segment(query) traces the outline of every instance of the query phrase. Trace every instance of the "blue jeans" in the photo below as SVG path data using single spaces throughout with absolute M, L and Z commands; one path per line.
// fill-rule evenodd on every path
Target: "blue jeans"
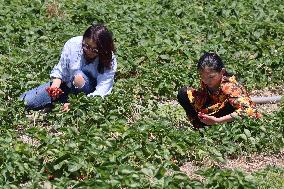
M 52 82 L 50 81 L 24 93 L 20 96 L 20 100 L 24 100 L 25 104 L 27 110 L 38 110 L 42 109 L 46 107 L 51 107 L 53 103 L 53 102 L 57 102 L 64 103 L 68 102 L 68 96 L 70 93 L 73 94 L 77 94 L 83 91 L 86 95 L 94 91 L 96 87 L 96 80 L 90 78 L 82 72 L 83 73 L 81 73 L 85 81 L 85 85 L 81 88 L 75 88 L 75 86 L 69 87 L 64 82 L 60 85 L 60 89 L 64 92 L 58 99 L 54 100 L 49 96 L 46 90 L 46 88 L 51 86 Z

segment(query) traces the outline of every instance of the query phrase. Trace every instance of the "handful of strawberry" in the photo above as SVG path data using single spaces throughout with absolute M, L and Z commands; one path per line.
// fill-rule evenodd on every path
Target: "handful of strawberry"
M 47 91 L 49 96 L 56 99 L 57 98 L 62 94 L 64 93 L 60 88 L 56 87 L 49 87 L 45 89 L 47 90 L 45 91 Z

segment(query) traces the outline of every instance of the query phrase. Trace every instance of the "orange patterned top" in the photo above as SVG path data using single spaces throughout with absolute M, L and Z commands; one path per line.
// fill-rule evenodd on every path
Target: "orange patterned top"
M 206 85 L 201 81 L 201 88 L 198 90 L 191 89 L 187 91 L 188 98 L 194 107 L 196 111 L 204 113 L 210 115 L 217 113 L 221 109 L 229 102 L 236 110 L 235 112 L 241 117 L 245 116 L 258 118 L 262 116 L 256 109 L 255 104 L 251 100 L 249 96 L 243 86 L 236 81 L 235 76 L 227 77 L 229 76 L 223 76 L 220 86 L 219 90 L 213 93 L 209 91 Z

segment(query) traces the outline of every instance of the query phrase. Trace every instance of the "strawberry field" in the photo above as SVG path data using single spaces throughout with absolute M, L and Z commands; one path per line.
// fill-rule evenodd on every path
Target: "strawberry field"
M 0 188 L 7 188 L 284 188 L 284 163 L 272 165 L 251 172 L 247 172 L 237 167 L 232 169 L 220 167 L 230 160 L 258 155 L 272 156 L 281 161 L 284 157 L 284 105 L 279 104 L 278 109 L 258 120 L 246 119 L 220 125 L 215 125 L 199 132 L 193 130 L 185 117 L 185 111 L 175 102 L 178 89 L 185 85 L 199 86 L 199 79 L 194 65 L 204 51 L 215 51 L 222 57 L 228 70 L 237 75 L 250 91 L 277 87 L 283 96 L 284 66 L 284 5 L 282 0 L 248 0 L 192 1 L 170 0 L 109 1 L 65 0 L 60 1 L 24 0 L 0 0 L 0 143 Z M 23 102 L 18 100 L 20 94 L 49 80 L 49 72 L 58 62 L 63 45 L 71 37 L 81 35 L 92 22 L 105 23 L 113 33 L 117 51 L 118 69 L 112 94 L 103 99 L 99 97 L 89 98 L 81 94 L 71 97 L 71 111 L 62 113 L 60 103 L 48 115 L 37 112 L 25 112 Z M 188 162 L 194 163 L 196 170 L 193 177 L 180 168 Z

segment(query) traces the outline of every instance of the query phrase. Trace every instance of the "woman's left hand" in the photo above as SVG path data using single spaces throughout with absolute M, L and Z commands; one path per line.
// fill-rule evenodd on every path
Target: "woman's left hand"
M 214 116 L 207 115 L 202 113 L 199 113 L 198 116 L 201 122 L 207 125 L 212 125 L 218 123 L 219 123 L 219 118 L 218 118 Z
M 70 109 L 70 103 L 64 103 L 62 107 L 62 111 L 64 112 L 68 112 Z

